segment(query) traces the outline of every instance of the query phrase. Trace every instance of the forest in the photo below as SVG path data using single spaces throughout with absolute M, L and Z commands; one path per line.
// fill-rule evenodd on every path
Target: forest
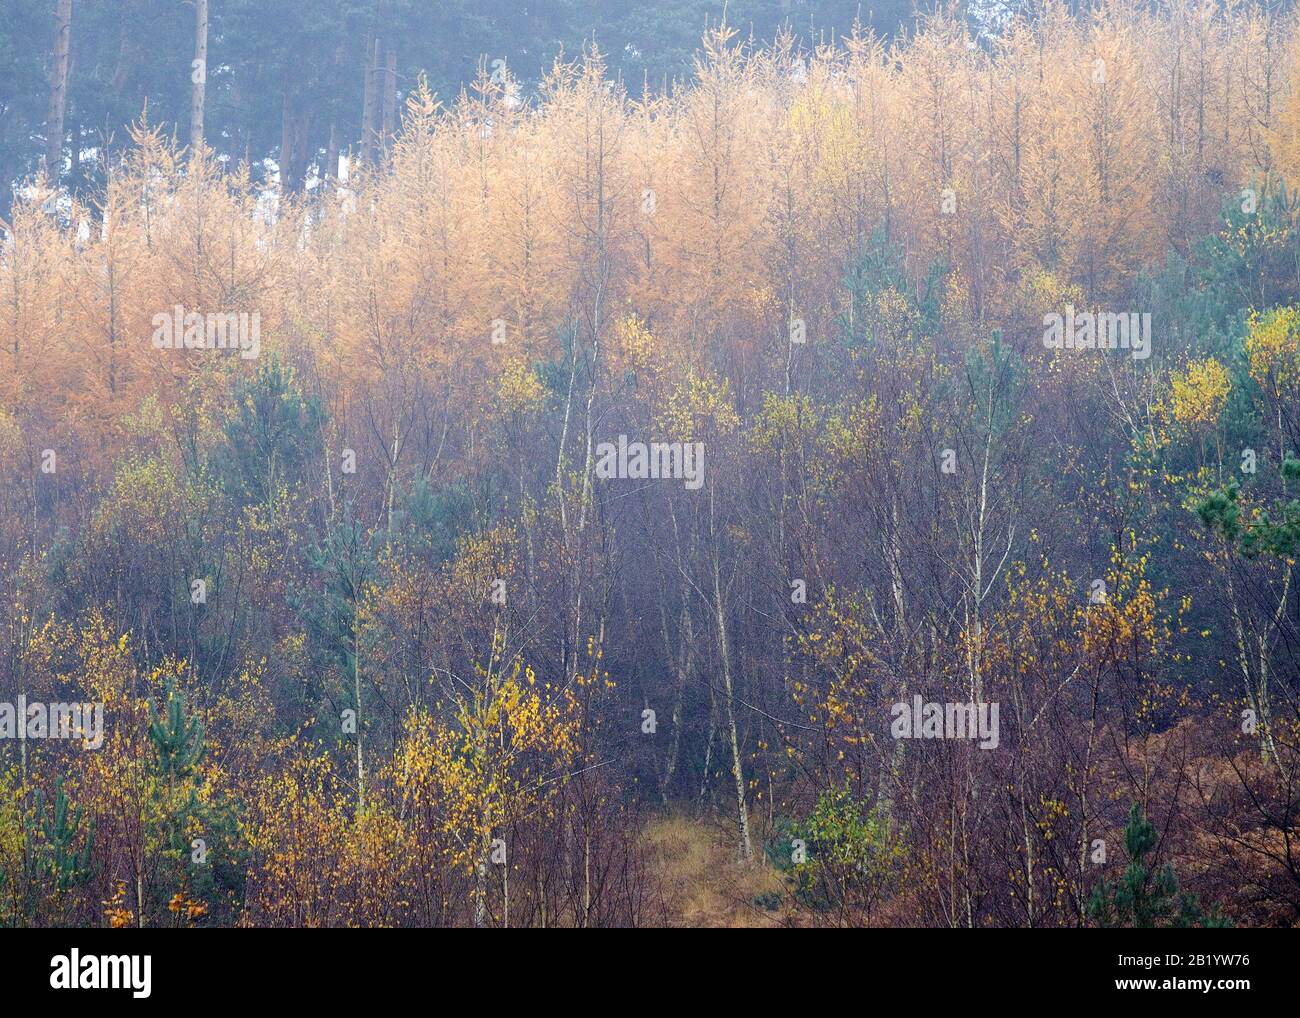
M 0 877 L 0 927 L 1292 927 L 1300 924 L 1300 316 L 1300 24 L 1291 6 L 1233 0 L 1109 0 L 880 15 L 841 4 L 629 5 L 602 40 L 596 3 L 441 5 L 418 30 L 420 4 L 301 4 L 293 30 L 242 0 L 125 3 L 120 38 L 93 0 L 17 0 L 0 15 Z

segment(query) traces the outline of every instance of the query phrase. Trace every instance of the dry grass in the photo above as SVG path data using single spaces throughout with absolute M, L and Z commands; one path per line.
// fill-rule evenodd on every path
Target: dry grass
M 785 925 L 792 921 L 787 907 L 767 912 L 754 902 L 758 894 L 785 894 L 781 875 L 766 861 L 756 843 L 756 858 L 746 866 L 737 860 L 736 847 L 725 831 L 706 819 L 674 813 L 651 820 L 644 832 L 654 874 L 663 895 L 668 925 L 688 927 L 765 927 Z

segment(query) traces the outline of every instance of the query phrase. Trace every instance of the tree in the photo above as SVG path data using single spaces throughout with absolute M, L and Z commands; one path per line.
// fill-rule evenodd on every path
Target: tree
M 1133 803 L 1124 832 L 1124 838 L 1129 864 L 1119 882 L 1101 881 L 1094 890 L 1089 906 L 1089 914 L 1103 927 L 1153 928 L 1158 926 L 1187 927 L 1224 927 L 1232 924 L 1212 910 L 1209 914 L 1203 912 L 1195 896 L 1180 893 L 1172 863 L 1167 862 L 1157 870 L 1152 870 L 1146 860 L 1159 841 L 1155 828 L 1145 817 L 1138 804 Z
M 50 179 L 57 182 L 62 175 L 62 156 L 64 141 L 64 116 L 66 107 L 69 57 L 72 20 L 72 0 L 56 0 L 55 15 L 55 35 L 50 76 L 49 106 L 46 121 L 46 139 L 45 168 Z M 73 157 L 74 167 L 79 157 L 79 147 L 74 139 Z
M 195 32 L 194 55 L 191 73 L 192 90 L 191 95 L 190 144 L 192 148 L 197 150 L 204 142 L 204 110 L 207 70 L 208 32 L 208 0 L 193 0 L 195 9 Z

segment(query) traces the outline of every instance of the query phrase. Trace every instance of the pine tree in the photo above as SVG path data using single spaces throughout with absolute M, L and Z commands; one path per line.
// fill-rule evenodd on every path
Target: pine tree
M 1181 893 L 1172 864 L 1168 862 L 1153 872 L 1145 862 L 1158 840 L 1155 828 L 1144 816 L 1138 804 L 1133 803 L 1125 830 L 1125 846 L 1130 862 L 1121 879 L 1114 883 L 1103 880 L 1093 891 L 1088 912 L 1104 928 L 1202 927 L 1219 928 L 1230 926 L 1231 922 L 1214 910 L 1207 914 L 1203 912 L 1195 895 Z
M 205 751 L 204 727 L 199 720 L 185 717 L 184 702 L 180 693 L 169 687 L 166 692 L 166 717 L 150 701 L 149 708 L 150 723 L 149 731 L 159 775 L 167 781 L 170 790 L 176 782 L 193 774 Z
M 39 872 L 53 880 L 57 892 L 61 894 L 88 881 L 92 873 L 90 860 L 94 839 L 93 819 L 88 826 L 81 851 L 75 850 L 74 844 L 81 829 L 82 809 L 79 805 L 69 817 L 70 802 L 63 788 L 63 778 L 57 779 L 55 795 L 50 815 L 45 817 L 45 799 L 42 790 L 35 791 L 36 814 L 41 817 L 40 826 L 44 839 L 44 852 L 37 865 Z

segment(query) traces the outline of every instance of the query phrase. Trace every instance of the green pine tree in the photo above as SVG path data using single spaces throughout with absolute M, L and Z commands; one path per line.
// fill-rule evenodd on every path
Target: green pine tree
M 165 696 L 165 714 L 149 702 L 149 736 L 154 750 L 155 762 L 159 776 L 166 780 L 169 789 L 174 788 L 177 782 L 193 774 L 205 751 L 204 727 L 199 720 L 186 718 L 182 694 L 168 686 Z
M 1094 889 L 1089 905 L 1089 914 L 1104 928 L 1204 927 L 1215 928 L 1231 926 L 1230 920 L 1219 915 L 1216 908 L 1207 914 L 1201 908 L 1195 895 L 1181 893 L 1172 864 L 1168 863 L 1152 872 L 1145 860 L 1154 849 L 1158 840 L 1155 828 L 1143 815 L 1138 804 L 1133 803 L 1124 833 L 1129 865 L 1118 882 L 1103 881 Z
M 37 866 L 39 872 L 53 881 L 57 893 L 61 894 L 88 881 L 92 873 L 90 860 L 94 836 L 93 820 L 88 826 L 81 850 L 75 849 L 74 844 L 81 830 L 82 810 L 80 805 L 70 813 L 70 802 L 63 788 L 63 778 L 57 779 L 55 795 L 50 814 L 46 816 L 45 797 L 40 789 L 35 792 L 36 814 L 40 819 L 40 829 L 43 836 L 42 850 Z

